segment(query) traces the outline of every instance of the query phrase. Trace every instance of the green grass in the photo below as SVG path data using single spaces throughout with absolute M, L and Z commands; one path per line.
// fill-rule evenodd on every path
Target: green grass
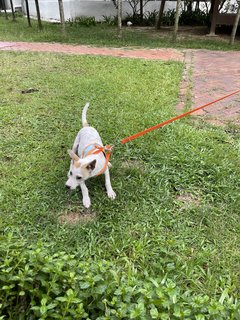
M 43 22 L 44 27 L 42 32 L 38 30 L 36 21 L 32 21 L 33 27 L 29 28 L 27 24 L 27 19 L 21 16 L 17 17 L 17 21 L 15 23 L 10 20 L 5 20 L 3 13 L 0 17 L 0 41 L 26 41 L 49 42 L 55 42 L 81 44 L 99 46 L 130 47 L 148 47 L 152 48 L 159 47 L 192 48 L 197 49 L 202 48 L 216 50 L 240 50 L 240 41 L 237 37 L 234 46 L 229 45 L 230 36 L 221 38 L 209 38 L 205 36 L 208 31 L 207 30 L 202 30 L 200 35 L 195 35 L 190 32 L 180 31 L 178 39 L 176 43 L 172 43 L 171 36 L 172 32 L 164 30 L 156 32 L 153 27 L 149 29 L 137 28 L 124 28 L 123 33 L 123 39 L 119 40 L 117 37 L 117 31 L 116 27 L 108 26 L 105 24 L 97 24 L 97 26 L 86 27 L 84 26 L 66 26 L 66 36 L 62 35 L 60 25 L 51 23 Z
M 110 201 L 105 193 L 103 176 L 87 181 L 92 202 L 92 211 L 98 216 L 94 221 L 72 225 L 59 223 L 59 216 L 68 213 L 84 213 L 79 190 L 69 195 L 64 186 L 69 165 L 67 150 L 71 146 L 80 126 L 81 109 L 87 100 L 91 103 L 88 115 L 89 122 L 97 128 L 106 144 L 111 143 L 175 115 L 175 110 L 183 67 L 182 63 L 122 59 L 106 57 L 74 56 L 49 54 L 1 52 L 2 67 L 0 77 L 1 114 L 3 121 L 1 134 L 2 154 L 2 195 L 1 232 L 11 232 L 30 243 L 40 240 L 49 245 L 53 251 L 62 250 L 76 254 L 81 261 L 90 258 L 111 260 L 114 265 L 130 265 L 143 274 L 172 278 L 184 290 L 190 288 L 203 294 L 218 295 L 227 285 L 229 294 L 239 296 L 239 250 L 240 236 L 239 213 L 240 202 L 239 195 L 240 170 L 239 161 L 239 137 L 237 130 L 225 132 L 223 128 L 213 127 L 191 118 L 179 121 L 125 145 L 116 147 L 111 160 L 113 166 L 111 173 L 113 187 L 117 194 L 116 201 Z M 22 94 L 21 89 L 34 88 L 40 91 L 30 94 Z

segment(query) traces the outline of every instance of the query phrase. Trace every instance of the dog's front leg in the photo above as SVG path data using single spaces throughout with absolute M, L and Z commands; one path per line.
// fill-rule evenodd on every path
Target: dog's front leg
M 116 195 L 116 194 L 112 188 L 110 178 L 109 169 L 107 168 L 105 172 L 105 184 L 107 192 L 108 197 L 112 199 L 115 199 Z
M 80 186 L 82 193 L 83 199 L 83 203 L 84 207 L 89 208 L 91 204 L 91 203 L 88 190 L 84 181 L 82 181 L 80 182 Z

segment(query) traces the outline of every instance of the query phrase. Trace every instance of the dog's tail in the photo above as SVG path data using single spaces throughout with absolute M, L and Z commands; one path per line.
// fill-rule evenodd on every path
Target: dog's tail
M 85 127 L 89 126 L 86 118 L 87 111 L 90 104 L 88 103 L 87 102 L 83 109 L 82 114 L 82 126 Z

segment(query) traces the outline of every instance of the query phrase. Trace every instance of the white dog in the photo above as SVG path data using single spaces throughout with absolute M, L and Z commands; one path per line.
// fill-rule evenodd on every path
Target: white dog
M 103 146 L 102 141 L 98 133 L 94 128 L 89 126 L 87 122 L 86 115 L 89 104 L 88 102 L 84 108 L 82 114 L 82 124 L 83 128 L 79 131 L 75 140 L 73 146 L 72 150 L 68 150 L 68 152 L 72 160 L 71 159 L 70 169 L 68 173 L 68 179 L 66 183 L 66 187 L 72 190 L 79 186 L 80 186 L 82 192 L 83 200 L 83 205 L 87 208 L 89 208 L 91 203 L 88 190 L 84 181 L 91 177 L 93 177 L 105 173 L 105 183 L 107 191 L 108 197 L 115 200 L 116 195 L 112 188 L 110 178 L 109 170 L 110 164 L 108 161 L 108 157 Z

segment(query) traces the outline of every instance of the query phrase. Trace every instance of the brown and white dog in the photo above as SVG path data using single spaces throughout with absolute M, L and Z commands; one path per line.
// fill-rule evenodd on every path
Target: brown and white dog
M 82 192 L 83 200 L 83 205 L 87 208 L 89 208 L 91 204 L 88 189 L 86 186 L 85 182 L 88 178 L 96 176 L 103 173 L 105 174 L 105 184 L 107 192 L 108 198 L 115 199 L 116 195 L 112 188 L 111 184 L 109 171 L 110 163 L 106 163 L 106 155 L 104 151 L 98 152 L 103 146 L 102 141 L 96 129 L 88 125 L 86 117 L 87 110 L 89 106 L 89 103 L 87 103 L 84 108 L 82 114 L 82 124 L 83 128 L 79 131 L 75 139 L 72 150 L 68 150 L 68 152 L 72 160 L 71 159 L 70 169 L 68 173 L 68 179 L 66 183 L 66 187 L 72 190 L 79 186 L 80 186 Z

